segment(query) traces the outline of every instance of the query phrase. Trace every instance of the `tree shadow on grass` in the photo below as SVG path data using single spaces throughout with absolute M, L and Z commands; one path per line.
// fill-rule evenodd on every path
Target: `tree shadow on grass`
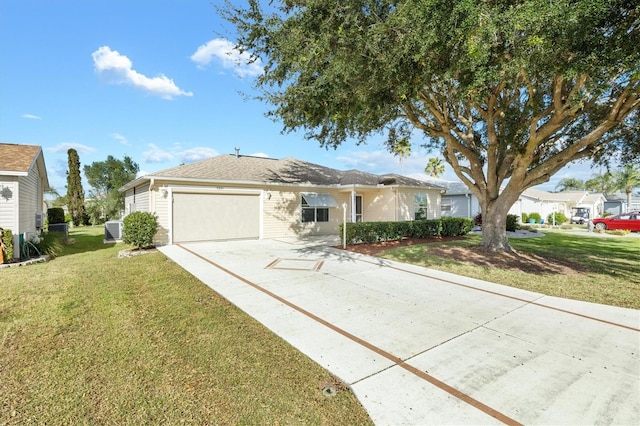
M 68 243 L 64 245 L 62 252 L 58 254 L 58 257 L 68 256 L 76 254 L 96 251 L 114 248 L 117 243 L 104 243 L 104 227 L 95 227 L 84 227 L 76 228 L 69 233 L 69 239 Z

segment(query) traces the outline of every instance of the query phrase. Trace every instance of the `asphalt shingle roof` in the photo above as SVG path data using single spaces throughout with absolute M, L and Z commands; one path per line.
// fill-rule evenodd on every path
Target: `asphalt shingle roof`
M 145 176 L 152 177 L 230 181 L 289 184 L 308 184 L 325 186 L 338 185 L 370 185 L 374 186 L 380 184 L 424 187 L 429 188 L 439 188 L 439 186 L 400 175 L 378 175 L 356 170 L 341 171 L 293 158 L 277 159 L 229 154 L 217 156 L 205 160 L 160 171 Z
M 39 146 L 12 144 L 0 143 L 0 172 L 29 172 L 30 169 L 41 149 Z

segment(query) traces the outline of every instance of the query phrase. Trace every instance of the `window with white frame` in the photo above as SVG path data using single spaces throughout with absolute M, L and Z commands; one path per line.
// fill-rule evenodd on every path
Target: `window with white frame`
M 414 220 L 427 220 L 427 209 L 428 205 L 427 198 L 427 193 L 416 193 L 414 196 Z
M 312 193 L 302 193 L 301 198 L 302 222 L 329 222 L 329 207 L 337 207 L 337 203 L 330 194 Z

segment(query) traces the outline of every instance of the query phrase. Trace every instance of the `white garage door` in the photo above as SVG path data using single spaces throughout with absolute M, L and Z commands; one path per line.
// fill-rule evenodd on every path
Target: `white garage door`
M 259 239 L 260 225 L 260 197 L 256 194 L 200 194 L 174 193 L 173 198 L 173 243 L 198 241 L 240 239 Z

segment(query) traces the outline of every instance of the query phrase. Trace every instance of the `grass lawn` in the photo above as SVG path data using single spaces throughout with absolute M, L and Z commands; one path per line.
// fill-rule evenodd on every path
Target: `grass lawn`
M 66 246 L 61 256 L 49 262 L 30 266 L 0 269 L 0 424 L 270 424 L 372 424 L 367 415 L 351 391 L 342 391 L 333 397 L 325 397 L 320 389 L 332 379 L 326 371 L 159 253 L 117 260 L 117 252 L 125 246 L 103 245 L 103 227 L 73 229 L 74 244 Z
M 582 265 L 588 270 L 582 273 L 562 275 L 558 274 L 537 275 L 518 271 L 511 271 L 470 264 L 428 254 L 428 247 L 438 243 L 389 249 L 377 256 L 497 283 L 554 296 L 628 308 L 640 309 L 640 239 L 628 236 L 611 238 L 576 235 L 554 230 L 544 230 L 545 236 L 540 238 L 512 238 L 509 243 L 520 253 L 530 253 L 548 258 L 552 263 L 554 259 L 561 259 Z M 481 236 L 471 235 L 467 239 L 441 244 L 461 246 L 480 245 Z
M 546 236 L 538 238 L 511 239 L 510 243 L 518 252 L 535 254 L 550 259 L 561 259 L 583 265 L 587 268 L 586 272 L 566 275 L 554 274 L 536 274 L 485 267 L 434 256 L 428 254 L 429 245 L 420 245 L 390 249 L 379 255 L 381 257 L 422 266 L 554 296 L 636 309 L 640 309 L 640 238 L 628 236 L 612 237 L 579 236 L 559 231 L 544 230 Z M 452 245 L 479 245 L 481 237 L 473 235 L 464 240 L 441 244 Z

